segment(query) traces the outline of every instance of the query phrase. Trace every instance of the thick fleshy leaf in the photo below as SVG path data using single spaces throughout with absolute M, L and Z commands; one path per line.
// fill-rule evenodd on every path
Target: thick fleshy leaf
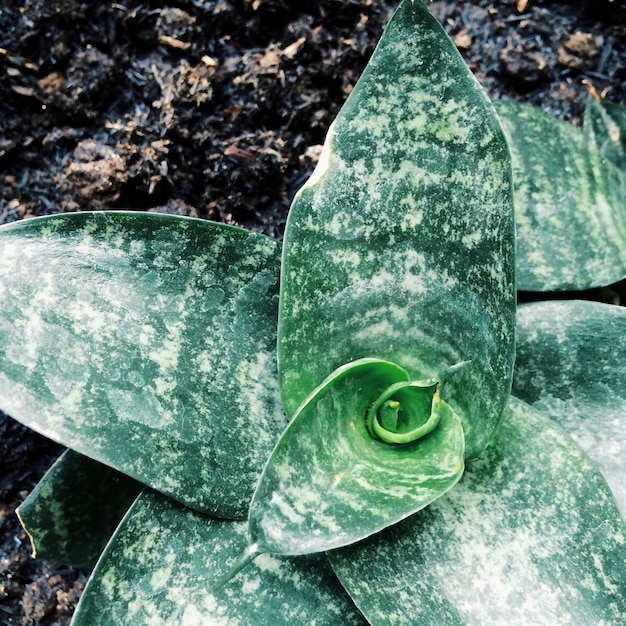
M 93 567 L 125 514 L 139 494 L 143 485 L 125 475 L 75 452 L 68 450 L 61 456 L 44 476 L 17 511 L 20 520 L 32 542 L 34 556 L 42 559 L 79 567 Z
M 246 524 L 214 519 L 192 511 L 158 494 L 146 491 L 137 501 L 107 548 L 84 592 L 72 622 L 73 626 L 126 626 L 134 624 L 193 626 L 243 624 L 266 626 L 313 624 L 332 626 L 339 624 L 349 626 L 365 625 L 365 621 L 335 577 L 324 555 L 284 559 L 263 555 L 225 587 L 213 593 L 209 589 L 216 576 L 239 556 L 247 544 Z
M 587 137 L 587 141 L 596 146 L 603 158 L 612 162 L 626 174 L 626 108 L 611 102 L 589 97 L 585 112 L 583 129 Z
M 515 215 L 517 227 L 517 286 L 519 290 L 536 291 L 583 289 L 612 283 L 626 277 L 626 199 L 623 176 L 614 164 L 602 156 L 593 144 L 587 141 L 581 130 L 531 106 L 511 101 L 498 101 L 495 105 L 510 143 L 515 189 Z
M 335 369 L 361 358 L 379 358 L 399 364 L 416 380 L 433 378 L 442 370 L 464 360 L 473 361 L 449 383 L 449 403 L 464 423 L 467 457 L 477 457 L 496 427 L 510 390 L 514 342 L 514 232 L 508 148 L 491 105 L 443 29 L 420 1 L 405 0 L 390 22 L 370 62 L 330 130 L 317 170 L 296 197 L 289 216 L 285 237 L 279 323 L 279 366 L 282 397 L 287 413 L 292 416 L 305 398 Z
M 115 468 L 195 508 L 222 516 L 245 517 L 261 469 L 286 423 L 279 398 L 275 357 L 279 243 L 262 235 L 206 221 L 154 214 L 104 212 L 61 215 L 15 223 L 0 230 L 0 408 L 17 420 L 83 454 Z
M 514 381 L 514 393 L 562 426 L 598 465 L 615 494 L 623 514 L 626 518 L 626 308 L 589 301 L 555 301 L 534 303 L 520 306 L 518 314 L 518 342 Z
M 398 383 L 410 380 L 407 372 L 389 362 L 366 359 L 341 369 L 321 385 L 299 409 L 269 459 L 251 505 L 249 518 L 251 542 L 257 551 L 278 554 L 301 554 L 322 551 L 353 543 L 405 518 L 442 495 L 456 483 L 462 474 L 464 465 L 464 438 L 460 420 L 445 402 L 434 399 L 439 422 L 427 435 L 410 443 L 398 444 L 381 441 L 368 432 L 364 417 L 378 396 L 395 387 L 402 393 L 408 391 Z M 411 399 L 396 395 L 405 412 L 411 412 Z M 408 387 L 409 392 L 416 392 L 415 387 Z
M 329 553 L 335 572 L 372 625 L 436 624 L 457 625 L 476 624 L 539 625 L 622 624 L 626 622 L 626 528 L 608 486 L 594 464 L 562 429 L 514 397 L 499 429 L 482 458 L 469 465 L 462 480 L 453 490 L 413 517 L 360 544 Z

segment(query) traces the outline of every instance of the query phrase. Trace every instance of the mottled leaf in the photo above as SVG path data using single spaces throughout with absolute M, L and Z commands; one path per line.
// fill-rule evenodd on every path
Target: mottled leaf
M 615 165 L 601 155 L 593 144 L 587 141 L 581 130 L 531 106 L 511 101 L 502 101 L 494 103 L 510 143 L 515 191 L 515 215 L 517 227 L 517 286 L 519 290 L 536 291 L 583 289 L 612 283 L 626 277 L 626 199 L 623 176 Z
M 99 212 L 61 215 L 15 223 L 0 230 L 0 408 L 19 421 L 81 453 L 113 467 L 193 507 L 222 516 L 245 517 L 254 487 L 264 463 L 286 423 L 279 398 L 275 357 L 279 243 L 263 235 L 204 221 L 154 214 Z
M 612 162 L 626 174 L 626 108 L 605 100 L 597 100 L 593 97 L 589 97 L 585 111 L 583 129 L 589 142 L 597 148 L 602 157 Z
M 34 557 L 78 567 L 93 567 L 123 517 L 140 492 L 143 486 L 136 481 L 108 467 L 70 450 L 63 453 L 16 511 L 32 543 Z
M 360 544 L 329 553 L 335 572 L 372 625 L 434 624 L 461 625 L 503 624 L 514 626 L 603 624 L 615 626 L 626 622 L 626 528 L 608 486 L 594 464 L 563 430 L 522 402 L 513 398 L 498 432 L 482 458 L 469 465 L 461 481 L 453 490 L 413 517 Z
M 335 625 L 358 626 L 366 623 L 336 579 L 324 555 L 284 559 L 263 555 L 225 587 L 213 593 L 209 589 L 216 576 L 236 560 L 247 544 L 246 524 L 214 519 L 192 511 L 158 494 L 146 491 L 137 501 L 107 548 L 84 592 L 73 621 L 73 626 L 127 626 L 131 624 L 192 626 L 248 624 L 258 626 Z
M 514 393 L 563 427 L 598 465 L 612 489 L 623 513 L 626 518 L 626 308 L 588 301 L 555 301 L 520 305 L 518 312 L 518 339 L 516 363 L 514 375 Z
M 426 506 L 453 486 L 463 473 L 464 439 L 460 421 L 447 404 L 428 392 L 429 387 L 402 387 L 401 382 L 410 380 L 406 371 L 388 362 L 364 359 L 341 369 L 321 385 L 299 409 L 269 459 L 251 505 L 249 518 L 251 542 L 257 551 L 278 554 L 303 554 L 336 548 L 364 538 Z M 436 411 L 439 422 L 428 434 L 410 443 L 398 444 L 381 441 L 368 432 L 364 417 L 378 396 L 397 387 L 401 390 L 394 396 L 405 412 L 410 412 L 412 398 L 401 395 L 416 393 L 418 406 L 422 401 L 421 392 L 426 391 L 425 403 L 429 414 Z
M 360 358 L 378 358 L 397 363 L 416 380 L 433 378 L 442 370 L 466 359 L 473 362 L 450 382 L 449 403 L 462 419 L 466 435 L 466 454 L 470 458 L 478 455 L 495 429 L 509 393 L 514 343 L 514 237 L 508 149 L 493 109 L 449 38 L 421 1 L 405 0 L 388 26 L 370 62 L 330 130 L 317 170 L 296 197 L 289 216 L 285 237 L 279 325 L 279 360 L 282 397 L 287 413 L 292 416 L 303 400 L 335 369 Z

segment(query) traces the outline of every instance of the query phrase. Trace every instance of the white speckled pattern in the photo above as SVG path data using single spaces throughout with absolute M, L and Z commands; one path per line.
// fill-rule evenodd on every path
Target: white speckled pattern
M 588 458 L 558 426 L 520 401 L 513 399 L 499 430 L 482 458 L 469 465 L 462 480 L 453 490 L 413 517 L 356 546 L 329 553 L 335 571 L 372 625 L 443 624 L 447 626 L 582 626 L 620 626 L 626 622 L 626 528 L 605 481 Z
M 26 221 L 0 230 L 0 403 L 3 411 L 47 436 L 134 477 L 191 506 L 223 516 L 244 517 L 261 468 L 286 422 L 279 397 L 275 353 L 280 244 L 262 235 L 203 221 L 148 214 L 106 212 L 72 214 Z
M 222 589 L 211 593 L 211 586 L 235 561 L 245 549 L 247 540 L 246 524 L 213 519 L 191 511 L 158 494 L 146 491 L 136 503 L 109 545 L 83 594 L 72 626 L 128 626 L 134 624 L 145 626 L 296 626 L 305 625 L 328 626 L 365 626 L 366 622 L 336 579 L 324 555 L 284 559 L 262 554 Z
M 588 288 L 617 282 L 626 276 L 626 170 L 621 170 L 603 155 L 590 137 L 579 129 L 529 105 L 511 101 L 496 101 L 495 105 L 510 143 L 515 187 L 515 216 L 517 228 L 517 255 L 518 289 L 529 291 L 551 291 Z
M 518 308 L 518 346 L 513 388 L 515 395 L 530 403 L 565 429 L 598 465 L 614 493 L 623 514 L 626 518 L 626 311 L 624 307 L 585 301 L 556 301 L 527 304 Z
M 508 395 L 513 356 L 515 291 L 513 213 L 508 149 L 491 105 L 443 30 L 422 3 L 405 1 L 394 16 L 361 79 L 329 131 L 320 164 L 292 205 L 285 236 L 279 327 L 279 358 L 282 399 L 290 416 L 304 398 L 331 372 L 347 362 L 366 357 L 388 359 L 406 368 L 415 379 L 427 378 L 464 359 L 473 363 L 450 384 L 450 403 L 463 421 L 470 459 L 481 452 L 500 416 Z

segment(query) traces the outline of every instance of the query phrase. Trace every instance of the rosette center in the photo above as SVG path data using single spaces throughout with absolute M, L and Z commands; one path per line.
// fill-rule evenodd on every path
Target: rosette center
M 429 384 L 414 381 L 396 383 L 387 388 L 377 399 L 368 410 L 367 423 L 370 434 L 387 443 L 403 444 L 413 442 L 431 432 L 439 423 L 441 402 L 439 391 L 439 381 Z
M 387 443 L 404 444 L 413 442 L 423 437 L 436 428 L 440 420 L 441 404 L 441 392 L 444 385 L 453 374 L 469 362 L 465 361 L 453 366 L 442 372 L 437 379 L 424 381 L 403 381 L 392 384 L 383 391 L 367 411 L 367 426 L 371 435 Z

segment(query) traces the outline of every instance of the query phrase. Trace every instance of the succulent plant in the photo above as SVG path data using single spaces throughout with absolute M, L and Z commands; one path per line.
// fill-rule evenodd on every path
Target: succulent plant
M 626 455 L 626 312 L 621 306 L 579 301 L 541 301 L 515 306 L 518 291 L 580 289 L 613 283 L 626 276 L 626 115 L 621 108 L 591 99 L 582 132 L 522 104 L 489 101 L 439 24 L 419 0 L 404 0 L 389 24 L 364 73 L 330 129 L 318 167 L 293 201 L 283 244 L 257 233 L 201 220 L 137 212 L 86 212 L 33 219 L 0 227 L 0 409 L 69 448 L 18 511 L 40 557 L 95 567 L 73 620 L 74 625 L 182 624 L 623 624 L 626 620 Z

